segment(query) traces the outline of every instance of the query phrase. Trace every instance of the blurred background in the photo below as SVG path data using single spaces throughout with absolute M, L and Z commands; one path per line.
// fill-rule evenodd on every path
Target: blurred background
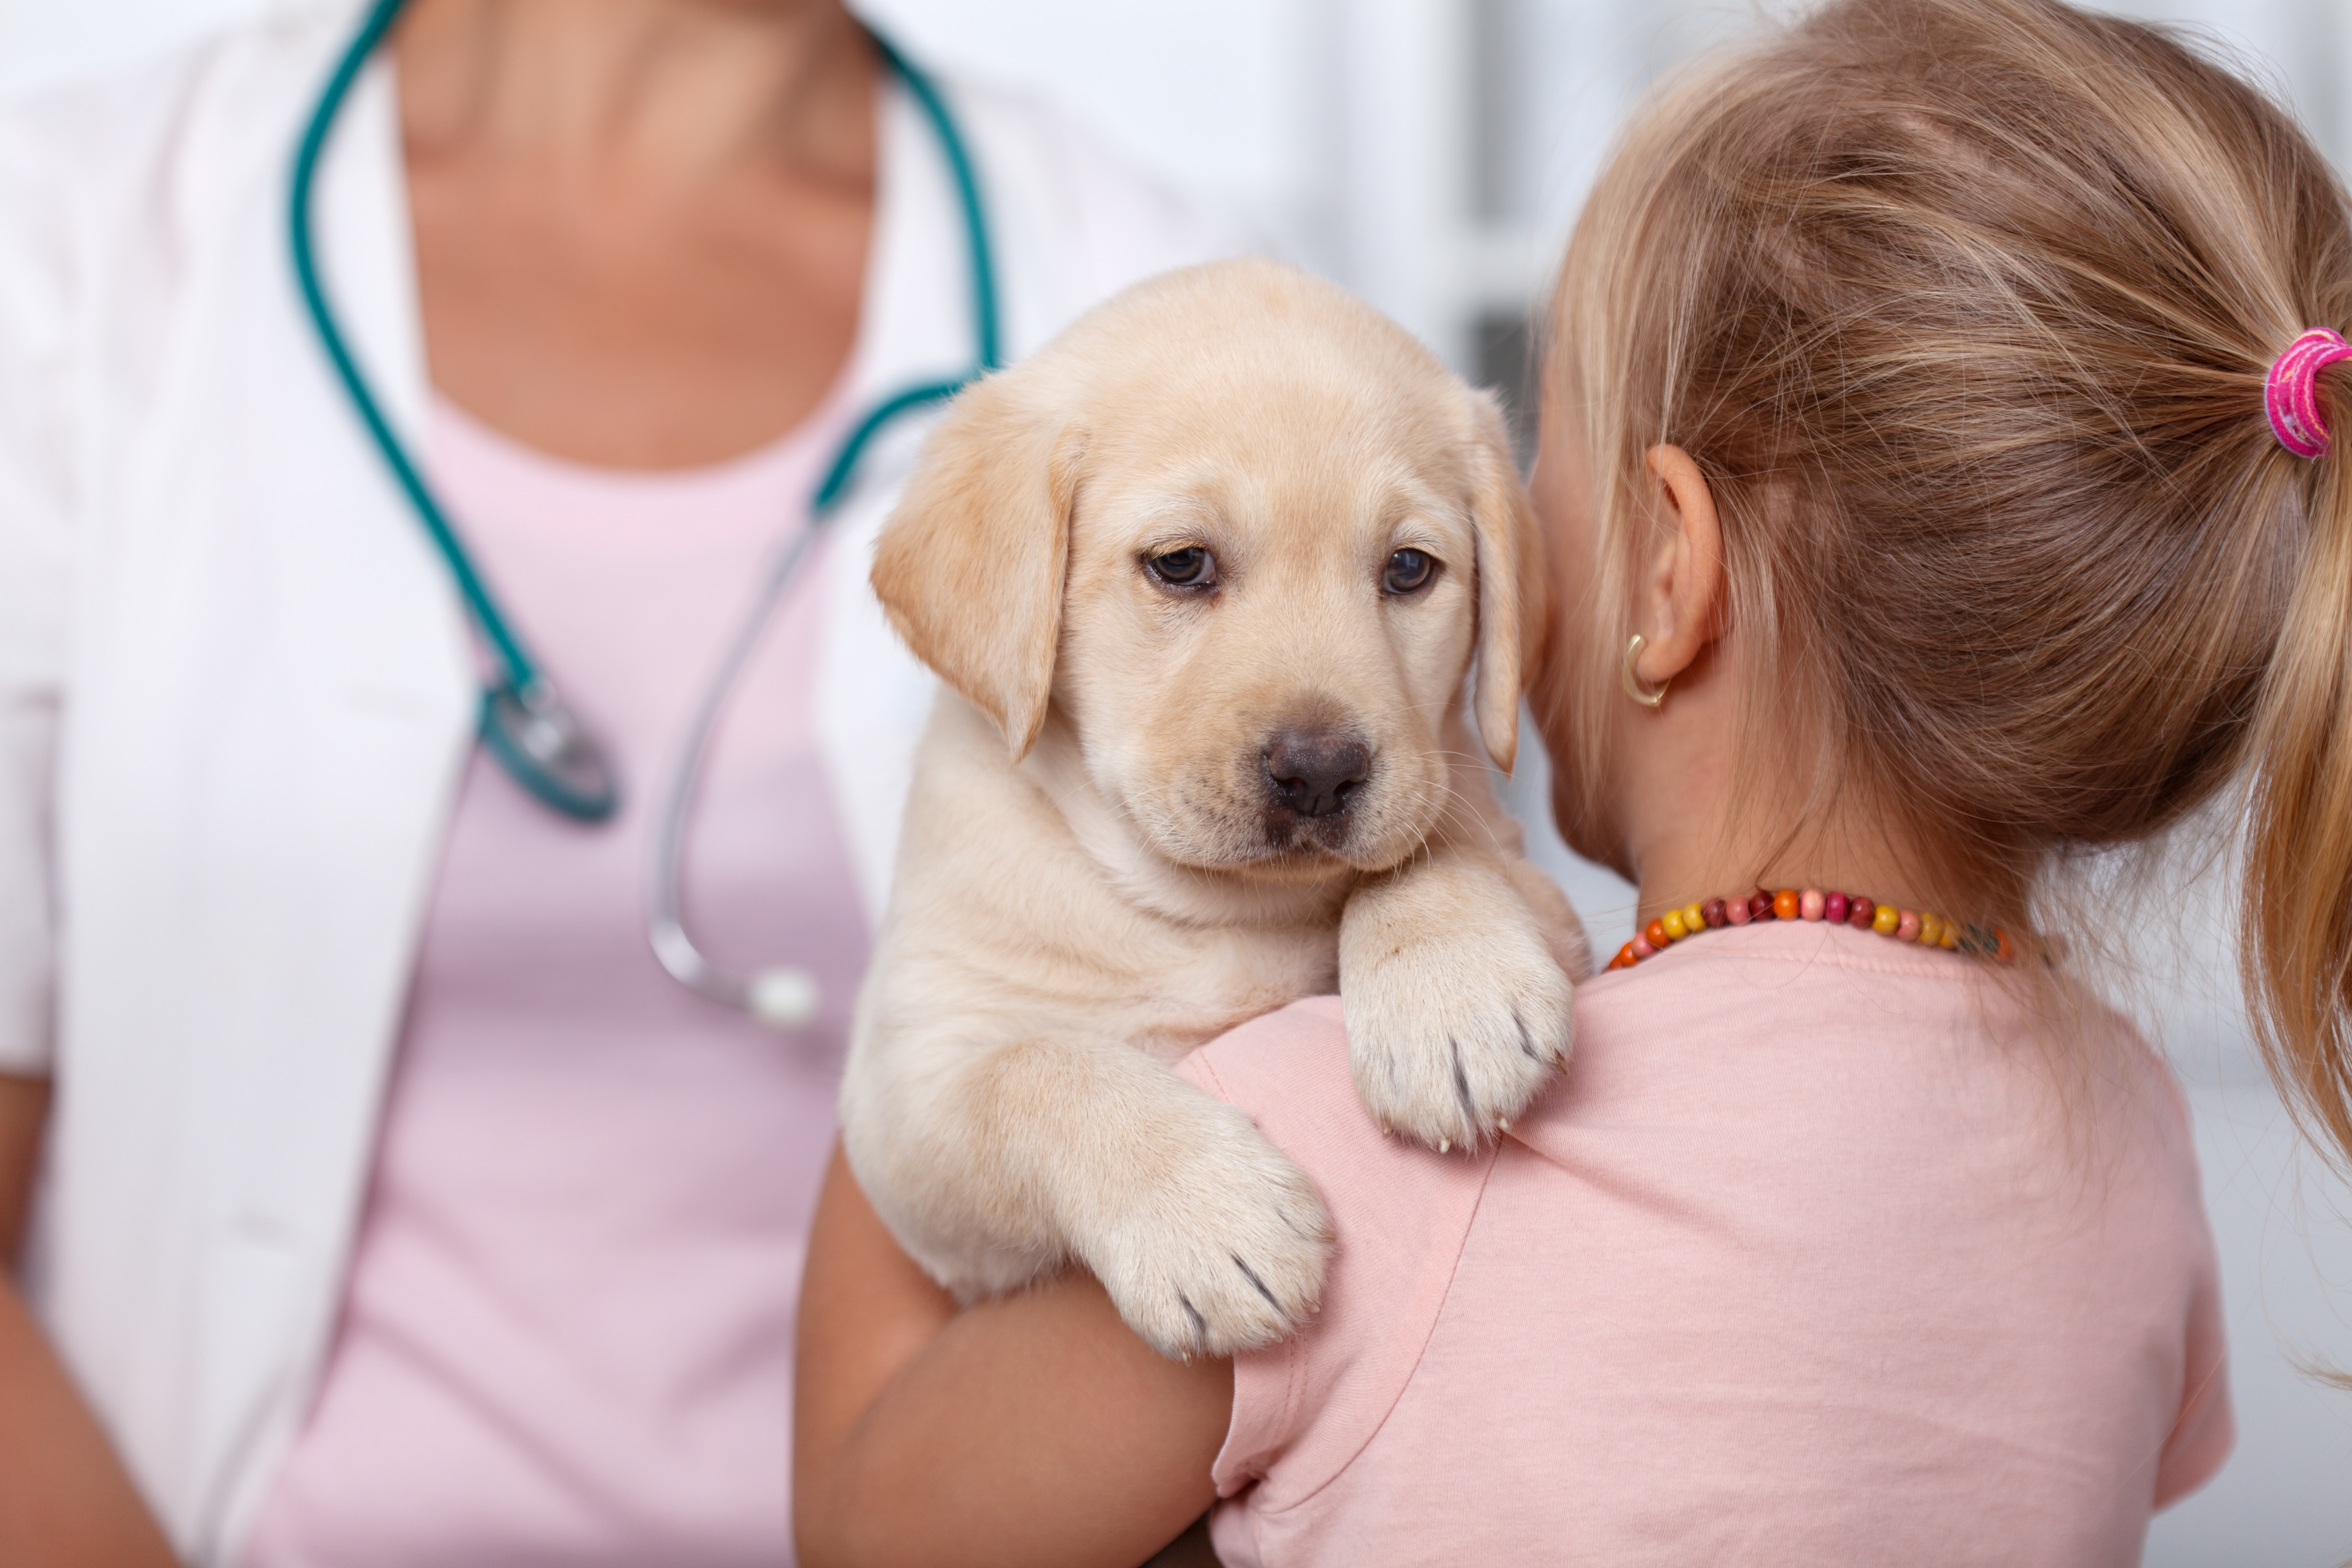
M 1528 321 L 1612 128 L 1658 72 L 1758 23 L 1754 6 L 1675 0 L 852 0 L 875 24 L 933 66 L 1054 100 L 1174 188 L 1243 222 L 1268 247 L 1364 292 L 1475 380 L 1502 387 L 1524 415 L 1529 385 Z M 2352 1190 L 2302 1145 L 2252 1058 L 2235 994 L 2226 862 L 2193 879 L 2191 894 L 2149 900 L 2136 998 L 2188 1084 L 2223 1270 L 2240 1433 L 2236 1454 L 2216 1481 L 2157 1521 L 2144 1561 L 2163 1567 L 2328 1568 L 2352 1558 L 2352 1397 L 2314 1379 L 2314 1365 L 2352 1371 Z M 2110 9 L 2190 27 L 2292 104 L 2341 166 L 2352 166 L 2352 5 L 2344 0 L 2139 0 Z M 283 0 L 0 0 L 0 94 L 37 90 L 184 41 Z M 1632 893 L 1617 878 L 1570 857 L 1548 828 L 1538 750 L 1508 787 L 1538 857 L 1570 889 L 1604 954 L 1630 934 Z

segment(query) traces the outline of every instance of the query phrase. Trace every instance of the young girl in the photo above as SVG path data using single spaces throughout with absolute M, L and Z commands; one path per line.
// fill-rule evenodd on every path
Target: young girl
M 1638 881 L 1647 931 L 1578 994 L 1578 1053 L 1561 1085 L 1496 1147 L 1447 1156 L 1381 1139 L 1353 1098 L 1335 1004 L 1308 1001 L 1213 1043 L 1182 1070 L 1249 1112 L 1322 1186 L 1339 1237 L 1320 1315 L 1295 1341 L 1226 1363 L 1167 1363 L 1141 1348 L 1083 1278 L 957 1315 L 891 1246 L 837 1162 L 817 1229 L 803 1321 L 798 1528 L 810 1563 L 1135 1563 L 1209 1503 L 1226 1562 L 2136 1563 L 2149 1513 L 2212 1474 L 2231 1442 L 2213 1265 L 2182 1106 L 2161 1065 L 2079 978 L 2111 915 L 2057 897 L 2053 870 L 2087 849 L 2142 844 L 2248 778 L 2248 984 L 2281 1079 L 2318 1122 L 2352 1145 L 2346 1035 L 2352 908 L 2352 489 L 2328 433 L 2352 420 L 2339 328 L 2352 321 L 2352 221 L 2327 165 L 2273 104 L 2157 30 L 2038 0 L 1846 0 L 1685 82 L 1635 124 L 1592 196 L 1562 270 L 1536 499 L 1555 553 L 1558 623 L 1537 699 L 1570 841 Z

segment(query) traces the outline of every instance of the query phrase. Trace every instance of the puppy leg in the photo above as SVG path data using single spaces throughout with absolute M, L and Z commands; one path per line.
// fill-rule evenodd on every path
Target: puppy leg
M 1538 922 L 1552 957 L 1571 983 L 1588 979 L 1595 971 L 1591 942 L 1574 909 L 1551 878 L 1529 862 L 1513 854 L 1495 861 Z
M 1445 805 L 1434 840 L 1457 848 L 1495 867 L 1506 877 L 1544 931 L 1546 942 L 1556 962 L 1572 983 L 1589 978 L 1595 970 L 1590 942 L 1579 917 L 1557 884 L 1525 857 L 1525 834 L 1522 825 L 1504 810 L 1493 791 L 1493 773 L 1481 763 L 1459 710 L 1449 715 L 1444 737 L 1454 763 L 1449 774 Z
M 1067 1036 L 981 1044 L 968 1037 L 926 1044 L 932 1068 L 885 1085 L 854 1069 L 844 1097 L 845 1143 L 862 1186 L 903 1245 L 935 1278 L 967 1300 L 1015 1288 L 1068 1257 L 1094 1271 L 1130 1327 L 1165 1355 L 1225 1354 L 1277 1340 L 1315 1308 L 1329 1237 L 1328 1220 L 1311 1182 L 1237 1110 L 1202 1093 L 1130 1046 Z
M 1475 1144 L 1523 1109 L 1569 1054 L 1572 1026 L 1570 978 L 1555 953 L 1563 948 L 1580 969 L 1581 931 L 1555 890 L 1551 909 L 1532 908 L 1503 861 L 1441 843 L 1426 856 L 1362 885 L 1343 912 L 1339 946 L 1340 984 L 1355 1083 L 1377 1120 L 1440 1149 Z

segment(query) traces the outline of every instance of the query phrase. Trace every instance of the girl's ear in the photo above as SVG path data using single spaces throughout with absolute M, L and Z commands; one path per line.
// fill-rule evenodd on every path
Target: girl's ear
M 1069 528 L 1084 439 L 1032 374 L 1017 370 L 988 377 L 960 395 L 928 442 L 906 492 L 880 534 L 870 580 L 893 625 L 914 653 L 952 688 L 997 721 L 1014 761 L 1025 755 L 1044 723 L 1052 684 L 1067 563 Z
M 1476 667 L 1474 706 L 1480 739 L 1492 762 L 1507 773 L 1515 765 L 1520 699 L 1527 676 L 1540 667 L 1549 616 L 1549 587 L 1540 542 L 1526 492 L 1518 480 L 1498 403 L 1490 392 L 1475 393 L 1471 502 L 1476 552 Z
M 1661 686 L 1686 668 L 1720 633 L 1723 588 L 1721 524 L 1709 486 L 1696 462 L 1679 447 L 1660 444 L 1645 455 L 1656 551 L 1637 580 L 1636 626 L 1643 629 L 1644 644 L 1633 671 L 1645 685 Z

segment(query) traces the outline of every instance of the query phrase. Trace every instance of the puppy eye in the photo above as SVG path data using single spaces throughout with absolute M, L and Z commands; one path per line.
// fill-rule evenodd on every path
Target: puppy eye
M 1436 574 L 1439 563 L 1423 551 L 1408 548 L 1396 551 L 1389 558 L 1384 570 L 1383 586 L 1391 595 L 1405 595 L 1412 593 L 1426 585 Z
M 1197 546 L 1189 546 L 1150 558 L 1147 564 L 1151 574 L 1166 585 L 1196 589 L 1210 586 L 1216 581 L 1214 559 L 1207 549 Z

